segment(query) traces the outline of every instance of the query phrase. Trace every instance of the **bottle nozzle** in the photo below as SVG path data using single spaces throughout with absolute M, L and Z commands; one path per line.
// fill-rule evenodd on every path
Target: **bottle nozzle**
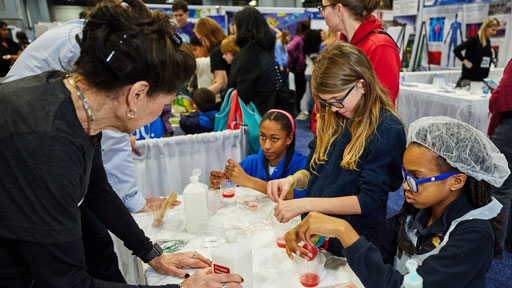
M 409 272 L 409 273 L 404 276 L 403 285 L 403 287 L 412 288 L 419 288 L 423 287 L 423 280 L 421 276 L 417 273 L 418 264 L 415 260 L 411 259 L 408 259 L 406 263 L 406 267 L 408 268 Z

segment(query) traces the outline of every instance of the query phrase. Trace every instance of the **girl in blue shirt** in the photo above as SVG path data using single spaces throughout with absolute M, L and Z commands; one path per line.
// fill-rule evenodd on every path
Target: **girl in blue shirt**
M 239 163 L 229 158 L 224 172 L 216 171 L 211 171 L 211 178 L 212 186 L 217 186 L 222 178 L 226 178 L 231 180 L 241 187 L 248 187 L 266 194 L 267 192 L 267 182 L 274 179 L 278 179 L 292 175 L 296 172 L 304 168 L 306 164 L 306 157 L 295 151 L 295 124 L 291 115 L 285 111 L 274 109 L 268 111 L 262 118 L 260 125 L 260 149 L 258 154 L 249 156 Z M 288 199 L 304 197 L 304 190 L 295 190 Z

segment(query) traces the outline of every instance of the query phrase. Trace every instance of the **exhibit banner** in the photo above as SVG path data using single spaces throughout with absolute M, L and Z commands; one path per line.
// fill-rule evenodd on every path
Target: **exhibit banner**
M 444 1 L 429 1 L 436 3 L 431 5 L 426 5 L 429 0 L 425 0 L 423 10 L 420 16 L 423 23 L 421 28 L 425 27 L 422 35 L 425 35 L 427 43 L 420 50 L 424 52 L 422 66 L 435 65 L 448 68 L 461 67 L 461 61 L 453 54 L 453 49 L 471 37 L 477 34 L 483 22 L 490 17 L 494 17 L 498 19 L 501 25 L 496 35 L 490 39 L 492 47 L 498 61 L 505 61 L 506 55 L 499 55 L 503 49 L 507 49 L 509 36 L 507 32 L 507 28 L 510 17 L 510 5 L 501 5 L 504 3 L 489 3 L 489 1 L 456 0 Z M 448 5 L 454 3 L 464 3 L 456 5 Z

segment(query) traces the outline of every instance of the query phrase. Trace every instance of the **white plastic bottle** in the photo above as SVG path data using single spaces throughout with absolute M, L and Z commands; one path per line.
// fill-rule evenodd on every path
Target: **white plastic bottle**
M 245 288 L 252 288 L 253 286 L 252 254 L 252 248 L 247 243 L 240 242 L 223 245 L 212 251 L 213 273 L 220 274 L 240 274 L 245 281 L 241 284 Z
M 401 288 L 422 288 L 423 286 L 423 281 L 422 277 L 418 274 L 416 270 L 418 266 L 418 264 L 415 260 L 411 259 L 410 259 L 406 261 L 406 267 L 408 268 L 409 272 L 404 277 L 403 284 L 402 282 Z
M 207 196 L 208 186 L 199 182 L 200 170 L 195 168 L 190 179 L 190 183 L 185 188 L 183 192 L 183 196 L 185 208 L 185 220 L 187 231 L 190 233 L 206 232 L 208 228 L 208 217 Z

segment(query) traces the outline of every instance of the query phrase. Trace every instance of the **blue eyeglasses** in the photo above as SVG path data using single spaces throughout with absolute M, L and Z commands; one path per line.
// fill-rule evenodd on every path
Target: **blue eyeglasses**
M 418 185 L 424 183 L 439 181 L 444 180 L 454 175 L 461 174 L 461 172 L 452 172 L 426 178 L 422 179 L 417 179 L 413 176 L 407 173 L 404 169 L 403 165 L 401 166 L 402 172 L 402 174 L 404 178 L 407 182 L 409 187 L 414 193 L 418 193 Z

